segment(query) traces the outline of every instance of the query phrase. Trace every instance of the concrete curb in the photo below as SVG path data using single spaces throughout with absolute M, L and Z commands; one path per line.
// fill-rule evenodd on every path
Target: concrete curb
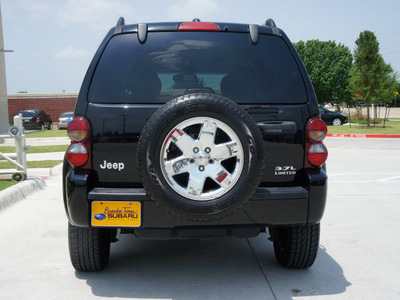
M 4 210 L 8 207 L 17 202 L 25 198 L 32 193 L 45 188 L 46 184 L 45 180 L 40 177 L 32 177 L 22 182 L 8 188 L 0 192 L 0 212 Z M 44 168 L 40 170 L 40 176 L 58 176 L 62 174 L 62 169 L 63 165 L 62 163 L 52 168 Z M 28 169 L 28 174 L 30 173 Z
M 50 169 L 50 176 L 58 176 L 62 175 L 63 165 L 63 163 L 61 163 L 59 164 L 54 167 Z
M 400 138 L 400 134 L 349 134 L 333 133 L 329 133 L 328 132 L 327 137 L 332 137 L 351 138 Z
M 0 212 L 4 210 L 8 207 L 17 202 L 27 197 L 32 193 L 43 189 L 46 185 L 45 181 L 39 177 L 30 178 L 22 182 L 8 188 L 0 192 Z

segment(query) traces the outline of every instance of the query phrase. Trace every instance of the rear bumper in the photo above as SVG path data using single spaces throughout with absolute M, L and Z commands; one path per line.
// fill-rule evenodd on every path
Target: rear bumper
M 39 129 L 41 128 L 41 124 L 39 123 L 31 123 L 25 122 L 27 123 L 23 123 L 23 127 L 26 129 Z
M 321 220 L 325 207 L 327 192 L 327 176 L 323 169 L 305 171 L 307 184 L 303 187 L 269 187 L 259 188 L 252 199 L 246 203 L 243 207 L 233 214 L 219 220 L 210 222 L 196 222 L 183 220 L 175 217 L 166 212 L 150 199 L 143 188 L 89 188 L 91 180 L 90 171 L 80 171 L 72 170 L 67 173 L 64 181 L 65 187 L 64 204 L 69 221 L 75 226 L 90 227 L 91 202 L 95 200 L 106 201 L 141 201 L 142 213 L 141 228 L 164 228 L 218 226 L 256 225 L 262 227 L 278 225 L 311 224 L 317 223 Z
M 68 126 L 67 123 L 57 123 L 58 130 L 59 129 L 67 129 Z

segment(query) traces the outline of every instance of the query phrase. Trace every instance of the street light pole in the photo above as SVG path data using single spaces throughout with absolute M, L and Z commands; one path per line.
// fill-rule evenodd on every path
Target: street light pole
M 4 52 L 14 52 L 11 50 L 4 50 L 3 35 L 2 21 L 1 12 L 1 6 L 0 9 L 0 134 L 8 132 L 9 125 L 8 108 L 7 89 L 6 84 L 5 61 L 5 57 Z

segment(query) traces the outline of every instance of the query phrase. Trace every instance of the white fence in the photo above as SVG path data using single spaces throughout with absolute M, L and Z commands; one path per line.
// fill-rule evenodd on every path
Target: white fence
M 26 154 L 27 150 L 26 143 L 26 138 L 24 133 L 24 129 L 22 123 L 22 116 L 20 115 L 14 117 L 14 125 L 9 128 L 8 135 L 4 134 L 0 134 L 0 138 L 15 138 L 15 154 L 7 155 L 0 152 L 0 161 L 7 161 L 15 165 L 15 170 L 4 170 L 0 169 L 0 174 L 12 174 L 12 179 L 16 181 L 20 181 L 27 178 L 27 165 Z

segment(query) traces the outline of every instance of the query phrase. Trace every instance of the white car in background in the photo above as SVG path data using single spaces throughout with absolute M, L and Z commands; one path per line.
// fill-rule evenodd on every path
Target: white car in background
M 67 127 L 69 123 L 73 118 L 74 114 L 74 112 L 66 112 L 61 115 L 58 120 L 58 129 L 67 129 Z

